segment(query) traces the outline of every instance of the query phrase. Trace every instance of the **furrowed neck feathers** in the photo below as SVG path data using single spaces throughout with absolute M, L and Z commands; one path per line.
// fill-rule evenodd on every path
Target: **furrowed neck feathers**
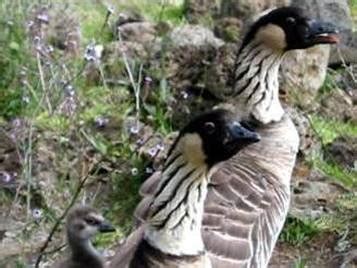
M 263 124 L 280 121 L 284 113 L 279 98 L 279 87 L 278 74 L 280 65 L 284 55 L 284 52 L 280 50 L 274 50 L 260 42 L 256 41 L 252 41 L 240 49 L 234 74 L 234 82 L 232 91 L 227 93 L 226 97 L 231 99 L 237 108 L 237 113 L 242 115 L 243 119 L 254 119 Z
M 161 181 L 156 191 L 150 212 L 147 228 L 145 234 L 146 241 L 154 247 L 165 253 L 173 255 L 200 255 L 204 250 L 203 241 L 201 235 L 201 227 L 204 201 L 206 196 L 209 177 L 208 173 L 209 169 L 199 155 L 191 154 L 188 157 L 187 152 L 180 147 L 177 143 L 167 159 L 162 175 Z

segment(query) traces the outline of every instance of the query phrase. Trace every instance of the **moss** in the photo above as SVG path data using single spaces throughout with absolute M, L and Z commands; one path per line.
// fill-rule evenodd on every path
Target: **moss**
M 70 125 L 70 121 L 67 117 L 60 115 L 51 115 L 47 112 L 43 112 L 36 117 L 35 121 L 35 125 L 41 129 L 44 130 L 50 130 L 59 133 L 66 133 L 68 130 Z
M 310 117 L 313 129 L 317 132 L 316 134 L 320 137 L 323 143 L 323 144 L 327 144 L 333 141 L 333 140 L 339 136 L 348 136 L 357 137 L 357 125 L 349 122 L 343 122 L 336 120 L 324 118 L 320 116 L 318 116 L 314 115 Z

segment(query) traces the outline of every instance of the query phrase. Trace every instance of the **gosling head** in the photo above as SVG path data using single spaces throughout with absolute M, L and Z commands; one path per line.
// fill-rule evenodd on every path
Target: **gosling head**
M 258 134 L 249 128 L 243 123 L 236 120 L 234 115 L 228 111 L 219 109 L 202 115 L 197 117 L 184 127 L 181 132 L 177 142 L 177 145 L 189 163 L 200 165 L 205 164 L 210 167 L 220 162 L 228 159 L 234 155 L 240 150 L 252 143 L 258 142 L 260 138 Z
M 98 233 L 112 232 L 115 231 L 114 227 L 107 221 L 105 219 L 101 214 L 97 212 L 94 208 L 86 206 L 77 206 L 72 209 L 69 213 L 67 217 L 66 225 L 68 237 L 71 239 L 83 240 L 88 240 L 95 236 Z
M 301 9 L 294 7 L 284 7 L 282 8 L 275 9 L 260 17 L 251 27 L 243 41 L 243 47 L 250 42 L 255 41 L 264 44 L 274 50 L 286 51 L 296 49 L 303 49 L 311 47 L 318 44 L 333 44 L 339 42 L 338 31 L 336 27 L 329 23 L 319 21 L 312 19 L 305 15 Z

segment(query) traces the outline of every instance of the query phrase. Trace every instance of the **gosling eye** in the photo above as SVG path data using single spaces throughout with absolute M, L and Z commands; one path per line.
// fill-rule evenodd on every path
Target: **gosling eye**
M 213 134 L 215 132 L 216 128 L 215 124 L 212 122 L 206 122 L 204 125 L 204 130 L 209 134 Z
M 91 225 L 97 225 L 98 223 L 98 221 L 92 218 L 87 218 L 85 219 L 88 224 Z
M 291 25 L 295 25 L 296 23 L 296 19 L 292 17 L 288 17 L 287 19 L 286 17 L 286 22 Z

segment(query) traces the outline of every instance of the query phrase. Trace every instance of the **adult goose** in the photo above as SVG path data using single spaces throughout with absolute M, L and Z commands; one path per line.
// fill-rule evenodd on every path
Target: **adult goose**
M 204 114 L 196 118 L 183 128 L 170 150 L 162 172 L 160 182 L 154 190 L 154 195 L 149 205 L 147 223 L 143 225 L 133 233 L 119 250 L 111 264 L 111 267 L 129 267 L 133 268 L 144 267 L 177 267 L 188 268 L 192 267 L 201 268 L 211 267 L 210 261 L 205 252 L 201 231 L 202 216 L 207 189 L 211 174 L 218 163 L 231 157 L 243 148 L 252 143 L 259 141 L 259 136 L 253 131 L 246 128 L 235 119 L 233 114 L 223 110 L 216 110 L 209 113 Z
M 72 208 L 67 217 L 66 224 L 67 239 L 70 250 L 70 256 L 69 258 L 54 265 L 54 267 L 59 268 L 104 268 L 104 259 L 91 243 L 91 239 L 98 233 L 109 232 L 115 231 L 111 224 L 104 219 L 104 217 L 93 208 L 88 206 L 77 206 Z
M 261 137 L 261 141 L 246 148 L 219 167 L 210 180 L 203 216 L 202 233 L 205 247 L 212 263 L 212 267 L 230 268 L 253 267 L 267 267 L 270 258 L 279 234 L 283 226 L 288 211 L 290 199 L 290 181 L 298 149 L 299 139 L 295 126 L 283 109 L 279 99 L 279 88 L 278 77 L 279 67 L 284 56 L 289 51 L 296 49 L 305 49 L 318 44 L 332 44 L 338 42 L 336 31 L 332 25 L 308 18 L 299 8 L 286 7 L 273 10 L 260 17 L 250 28 L 244 38 L 238 53 L 234 76 L 234 82 L 230 92 L 223 96 L 225 102 L 231 103 L 238 119 L 249 120 L 254 123 L 255 129 Z M 160 175 L 155 174 L 142 185 L 141 193 L 144 197 L 136 210 L 136 216 L 139 221 L 146 222 L 148 207 L 156 186 L 160 180 Z

